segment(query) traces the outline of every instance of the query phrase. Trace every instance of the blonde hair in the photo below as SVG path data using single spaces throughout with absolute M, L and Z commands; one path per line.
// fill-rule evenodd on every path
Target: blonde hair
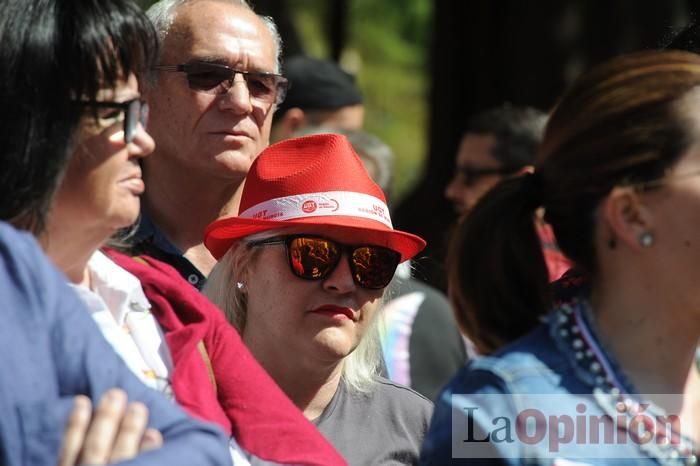
M 235 243 L 219 261 L 209 275 L 205 289 L 204 294 L 223 311 L 228 321 L 242 333 L 247 319 L 247 296 L 242 285 L 242 274 L 257 257 L 257 249 L 250 247 L 250 241 L 277 236 L 281 232 L 277 230 L 251 236 Z M 353 352 L 344 358 L 342 362 L 342 380 L 350 390 L 362 393 L 368 392 L 371 388 L 382 367 L 382 353 L 380 339 L 380 320 L 383 306 L 378 304 L 366 332 Z M 290 230 L 284 230 L 284 234 L 289 234 Z

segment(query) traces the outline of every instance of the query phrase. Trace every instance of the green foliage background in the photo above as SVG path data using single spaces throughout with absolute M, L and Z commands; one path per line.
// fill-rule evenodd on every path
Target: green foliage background
M 427 149 L 428 111 L 427 53 L 431 30 L 432 1 L 428 0 L 350 0 L 349 23 L 346 48 L 340 62 L 348 71 L 356 73 L 359 85 L 365 96 L 367 109 L 365 126 L 368 131 L 380 137 L 391 146 L 396 155 L 394 197 L 397 202 L 406 194 L 420 177 Z M 324 25 L 329 0 L 288 0 L 307 53 L 320 57 L 329 57 Z
M 395 152 L 395 180 L 393 199 L 398 202 L 419 179 L 427 150 L 428 108 L 427 52 L 431 34 L 432 0 L 349 0 L 348 23 L 348 35 L 341 65 L 349 71 L 357 75 L 358 83 L 365 97 L 366 107 L 365 129 L 383 139 Z M 287 0 L 304 47 L 308 54 L 323 58 L 329 58 L 328 42 L 325 27 L 328 7 L 333 0 Z M 148 7 L 154 0 L 137 0 L 144 7 Z

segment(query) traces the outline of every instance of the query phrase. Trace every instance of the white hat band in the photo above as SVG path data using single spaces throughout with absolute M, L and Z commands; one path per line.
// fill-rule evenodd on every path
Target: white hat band
M 277 221 L 320 216 L 344 216 L 365 218 L 378 221 L 393 229 L 387 205 L 383 201 L 376 197 L 360 193 L 344 191 L 331 191 L 282 197 L 269 200 L 251 207 L 242 212 L 238 217 Z

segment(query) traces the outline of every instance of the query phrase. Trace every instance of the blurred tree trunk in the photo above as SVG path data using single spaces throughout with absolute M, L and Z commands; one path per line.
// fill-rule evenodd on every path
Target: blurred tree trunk
M 327 30 L 326 31 L 329 40 L 330 50 L 330 59 L 336 62 L 339 62 L 345 45 L 347 32 L 348 0 L 333 0 L 330 4 L 328 10 Z
M 283 58 L 304 52 L 304 48 L 293 20 L 293 16 L 286 0 L 251 0 L 251 4 L 259 14 L 270 16 L 274 19 L 283 42 Z M 339 61 L 346 43 L 348 23 L 349 0 L 331 0 L 326 9 L 325 29 L 330 51 L 330 59 L 337 62 Z
M 442 194 L 452 175 L 456 150 L 466 121 L 475 112 L 508 101 L 516 105 L 531 105 L 547 111 L 568 82 L 591 65 L 619 53 L 638 49 L 662 46 L 672 27 L 688 19 L 688 0 L 668 0 L 657 2 L 640 2 L 633 0 L 541 0 L 530 2 L 515 0 L 474 0 L 467 2 L 448 0 L 435 0 L 433 41 L 430 47 L 431 67 L 429 146 L 426 171 L 418 185 L 404 200 L 396 211 L 395 222 L 397 226 L 423 236 L 430 243 L 424 254 L 429 257 L 417 262 L 416 275 L 441 288 L 445 289 L 444 257 L 449 230 L 455 219 L 451 207 Z
M 299 54 L 304 52 L 304 48 L 293 20 L 293 16 L 286 0 L 251 0 L 250 3 L 258 14 L 272 17 L 274 20 L 283 43 L 283 57 Z

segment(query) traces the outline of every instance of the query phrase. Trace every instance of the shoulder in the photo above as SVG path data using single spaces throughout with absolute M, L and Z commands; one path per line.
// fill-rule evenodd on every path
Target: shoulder
M 23 318 L 37 317 L 38 315 L 47 316 L 61 307 L 76 307 L 80 309 L 79 298 L 68 286 L 66 277 L 50 263 L 32 235 L 25 232 L 20 232 L 4 222 L 0 222 L 0 293 L 3 297 L 3 304 L 9 309 L 15 308 L 23 311 Z
M 464 371 L 465 377 L 474 373 L 482 373 L 489 372 L 506 384 L 516 388 L 520 385 L 539 378 L 546 381 L 555 373 L 565 370 L 568 366 L 566 358 L 561 353 L 556 343 L 550 335 L 549 325 L 545 323 L 540 325 L 531 332 L 491 355 L 476 358 L 467 365 Z
M 407 419 L 408 423 L 427 423 L 432 413 L 433 403 L 422 395 L 407 387 L 377 376 L 367 390 L 362 392 L 355 391 L 342 384 L 339 388 L 340 394 L 338 408 L 333 410 L 337 413 L 344 416 L 350 413 L 358 418 L 380 418 L 385 420 L 389 423 L 404 423 Z
M 424 396 L 410 388 L 382 377 L 377 376 L 374 380 L 372 391 L 373 396 L 377 398 L 390 398 L 394 403 L 401 404 L 407 404 L 432 408 L 432 402 Z
M 567 389 L 562 386 L 562 379 L 567 377 L 569 369 L 566 358 L 561 353 L 549 333 L 549 326 L 543 323 L 531 333 L 507 346 L 493 355 L 479 357 L 470 361 L 460 369 L 442 391 L 437 399 L 433 424 L 440 417 L 443 423 L 448 423 L 454 410 L 460 411 L 465 403 L 477 405 L 486 410 L 493 409 L 500 411 L 514 408 L 514 400 L 528 394 L 557 394 L 566 393 Z
M 28 233 L 19 231 L 4 222 L 0 222 L 0 258 L 2 261 L 2 266 L 12 278 L 18 280 L 18 285 L 34 276 L 42 275 L 54 270 L 33 237 Z
M 371 401 L 368 403 L 373 411 L 380 413 L 387 419 L 393 418 L 402 423 L 414 424 L 419 429 L 426 429 L 433 410 L 433 403 L 428 399 L 422 395 L 408 387 L 395 383 L 382 377 L 376 377 L 370 392 L 367 396 Z

